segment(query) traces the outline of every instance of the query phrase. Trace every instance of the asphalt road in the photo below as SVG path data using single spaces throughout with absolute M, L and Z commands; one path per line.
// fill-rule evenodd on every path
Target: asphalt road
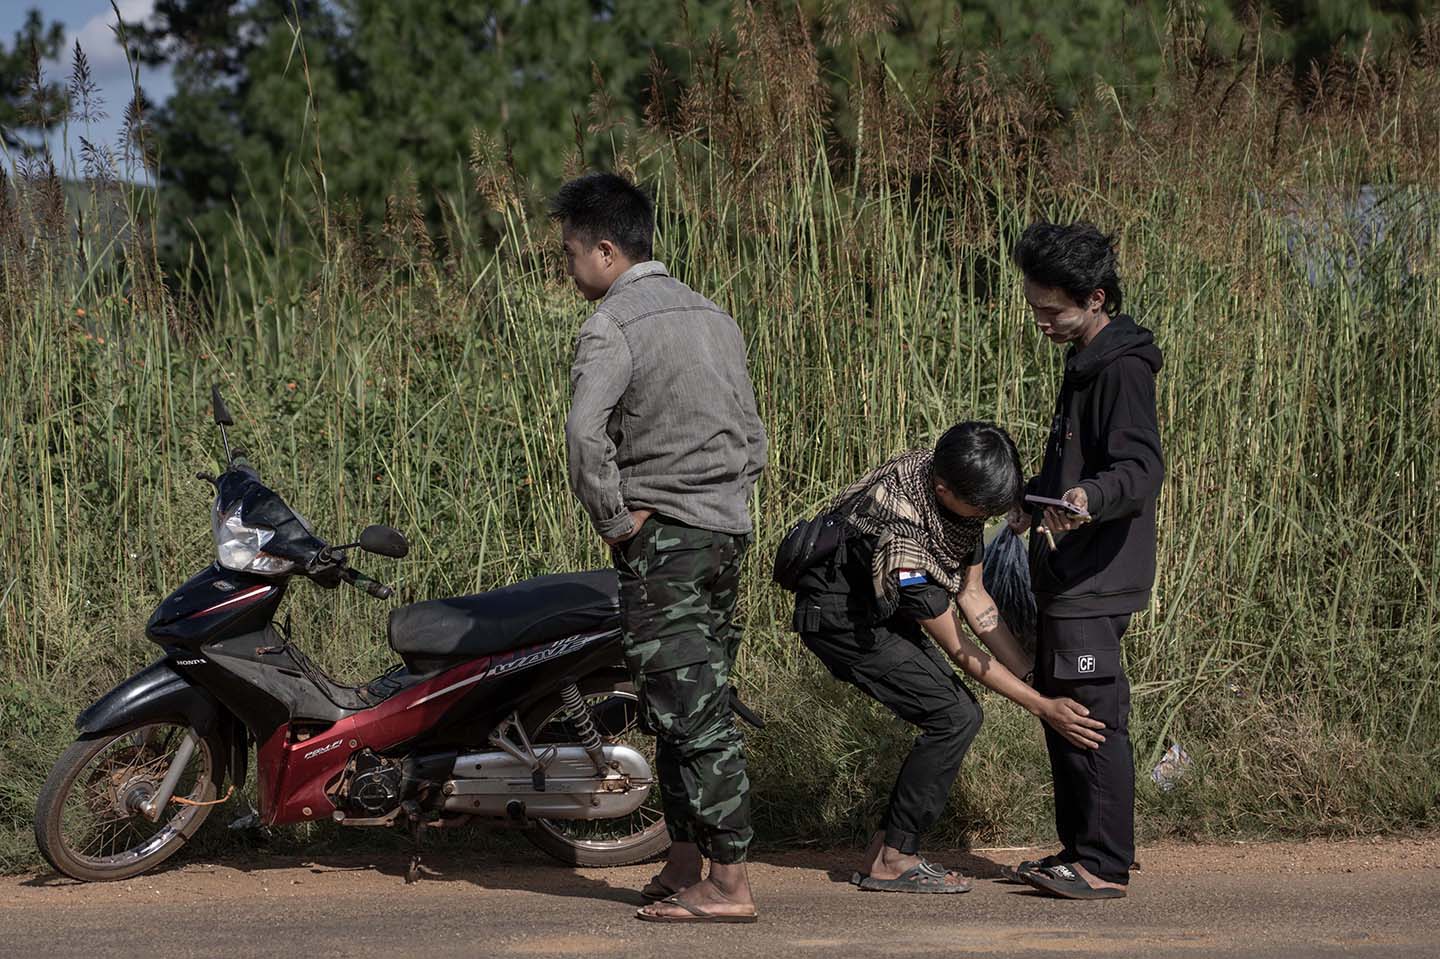
M 309 860 L 288 855 L 258 856 L 239 862 L 183 862 L 154 875 L 114 884 L 81 885 L 49 875 L 0 878 L 0 956 L 99 957 L 497 956 L 675 957 L 690 951 L 745 957 L 960 955 L 1100 957 L 1321 956 L 1432 957 L 1440 954 L 1440 838 L 1370 842 L 1202 846 L 1168 845 L 1144 848 L 1128 900 L 1091 903 L 1062 902 L 989 880 L 996 864 L 1025 858 L 1023 849 L 933 857 L 979 877 L 971 894 L 947 897 L 860 893 L 847 884 L 853 850 L 798 850 L 761 854 L 751 868 L 762 920 L 753 926 L 662 927 L 633 920 L 637 892 L 654 867 L 574 871 L 516 849 L 479 858 L 451 848 L 427 856 L 421 881 L 405 885 L 406 856 Z

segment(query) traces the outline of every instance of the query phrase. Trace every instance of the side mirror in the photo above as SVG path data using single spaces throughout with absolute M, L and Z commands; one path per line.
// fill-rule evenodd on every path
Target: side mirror
M 233 420 L 221 396 L 217 385 L 212 385 L 212 407 L 214 422 L 219 426 L 233 426 Z
M 362 531 L 358 542 L 361 548 L 368 552 L 394 558 L 404 558 L 408 553 L 408 543 L 404 535 L 397 530 L 383 525 L 370 525 Z

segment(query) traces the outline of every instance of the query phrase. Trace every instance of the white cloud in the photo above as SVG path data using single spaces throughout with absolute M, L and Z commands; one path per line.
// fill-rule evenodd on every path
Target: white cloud
M 114 11 L 107 8 L 104 13 L 94 16 L 78 30 L 69 34 L 62 61 L 68 66 L 71 53 L 77 40 L 84 51 L 97 78 L 124 76 L 127 71 L 125 54 L 113 30 L 115 19 Z M 155 0 L 118 0 L 117 5 L 124 20 L 128 22 L 136 22 L 150 17 L 154 11 Z

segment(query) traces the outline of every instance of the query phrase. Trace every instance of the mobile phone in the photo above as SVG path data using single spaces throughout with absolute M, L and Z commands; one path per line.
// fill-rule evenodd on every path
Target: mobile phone
M 1091 518 L 1088 512 L 1065 500 L 1034 495 L 1025 495 L 1025 501 L 1042 506 L 1048 506 L 1057 508 L 1072 515 L 1087 519 Z

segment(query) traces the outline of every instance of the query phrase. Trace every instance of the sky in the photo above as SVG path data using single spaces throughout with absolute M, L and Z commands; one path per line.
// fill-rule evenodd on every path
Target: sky
M 30 9 L 39 8 L 47 24 L 56 21 L 63 24 L 67 34 L 64 50 L 59 61 L 46 62 L 43 67 L 50 79 L 64 82 L 68 79 L 74 43 L 78 39 L 88 59 L 108 117 L 93 124 L 87 139 L 116 145 L 124 111 L 132 95 L 131 81 L 123 50 L 111 29 L 115 18 L 109 0 L 0 0 L 0 36 L 7 47 L 12 44 Z M 140 65 L 140 82 L 147 98 L 156 105 L 164 102 L 174 90 L 169 67 L 156 68 Z M 127 21 L 141 20 L 152 12 L 155 0 L 118 0 L 117 4 Z M 62 145 L 58 133 L 52 137 L 51 146 L 58 164 L 62 162 Z M 76 137 L 71 135 L 70 152 L 77 152 L 79 145 Z

